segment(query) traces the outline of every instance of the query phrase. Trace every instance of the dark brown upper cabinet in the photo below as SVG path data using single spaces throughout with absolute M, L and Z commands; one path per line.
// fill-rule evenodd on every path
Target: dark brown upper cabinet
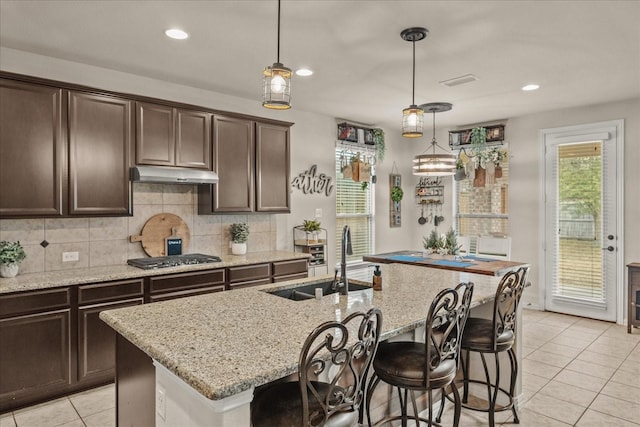
M 63 97 L 63 90 L 59 88 L 16 81 L 2 78 L 0 82 L 0 217 L 61 216 L 66 202 L 64 188 L 66 184 L 66 101 Z
M 290 177 L 290 140 L 289 136 L 290 128 L 288 127 L 257 122 L 256 128 L 256 212 L 290 212 L 290 193 L 289 189 Z
M 280 125 L 255 122 L 251 120 L 221 116 L 214 116 L 212 170 L 218 174 L 219 184 L 199 186 L 199 214 L 238 212 L 268 212 L 279 213 L 290 212 L 289 195 L 289 125 Z
M 170 106 L 143 102 L 136 102 L 136 164 L 187 167 L 211 170 L 211 113 L 175 108 Z
M 133 119 L 132 102 L 116 97 L 74 91 L 32 82 L 0 79 L 0 218 L 74 216 L 125 216 L 131 214 L 131 192 L 129 174 Z
M 69 92 L 68 110 L 69 148 L 69 215 L 129 215 L 131 211 L 131 187 L 129 176 L 131 143 L 133 138 L 132 117 L 132 101 L 109 96 L 96 95 L 78 92 Z

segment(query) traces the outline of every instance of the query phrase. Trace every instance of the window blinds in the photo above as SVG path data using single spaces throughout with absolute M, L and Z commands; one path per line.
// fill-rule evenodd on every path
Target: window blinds
M 355 182 L 350 178 L 344 179 L 341 169 L 341 158 L 342 150 L 335 149 L 336 179 L 336 259 L 340 259 L 342 231 L 345 225 L 349 225 L 351 233 L 353 255 L 347 257 L 347 261 L 361 261 L 363 255 L 372 254 L 373 244 L 373 221 L 374 213 L 372 197 L 373 185 L 369 184 L 367 189 L 363 191 L 361 182 Z
M 601 141 L 573 143 L 559 143 L 550 145 L 547 154 L 547 161 L 550 166 L 552 187 L 547 189 L 547 211 L 550 216 L 550 224 L 556 224 L 548 241 L 552 246 L 548 252 L 548 265 L 553 267 L 551 274 L 552 297 L 564 300 L 577 300 L 597 306 L 606 306 L 605 264 L 603 258 L 603 214 L 606 210 L 607 199 L 603 197 L 602 178 L 606 170 Z

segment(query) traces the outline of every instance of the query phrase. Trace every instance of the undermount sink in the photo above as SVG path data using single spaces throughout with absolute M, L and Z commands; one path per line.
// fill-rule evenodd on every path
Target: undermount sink
M 321 288 L 323 296 L 339 292 L 335 289 L 332 289 L 333 281 L 327 281 L 325 282 L 311 283 L 289 288 L 272 291 L 264 291 L 271 294 L 296 301 L 300 301 L 315 298 L 315 288 Z M 349 283 L 349 292 L 373 289 L 369 286 L 350 282 Z

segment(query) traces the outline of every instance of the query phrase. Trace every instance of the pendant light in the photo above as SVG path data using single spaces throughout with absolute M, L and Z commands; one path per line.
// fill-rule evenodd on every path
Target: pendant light
M 290 99 L 290 95 L 292 71 L 280 62 L 280 8 L 281 2 L 278 0 L 278 15 L 277 38 L 277 61 L 271 66 L 265 68 L 263 74 L 263 100 L 262 104 L 265 108 L 282 110 L 291 108 Z
M 412 92 L 412 101 L 411 105 L 403 110 L 402 133 L 403 136 L 409 138 L 414 138 L 421 137 L 423 134 L 424 111 L 415 104 L 415 42 L 422 40 L 427 37 L 428 31 L 426 28 L 419 27 L 407 28 L 400 33 L 403 40 L 412 42 L 413 48 L 413 69 Z
M 414 156 L 413 175 L 422 176 L 447 176 L 455 174 L 455 170 L 456 156 L 452 154 L 447 154 L 443 148 L 436 142 L 435 113 L 448 111 L 452 109 L 452 103 L 436 102 L 434 103 L 423 104 L 418 107 L 427 112 L 431 112 L 433 116 L 433 135 L 431 143 L 432 154 L 423 154 Z M 436 146 L 444 151 L 446 154 L 436 154 Z

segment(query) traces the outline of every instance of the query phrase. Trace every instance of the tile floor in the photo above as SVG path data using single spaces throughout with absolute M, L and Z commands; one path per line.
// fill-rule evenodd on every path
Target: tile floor
M 564 427 L 568 426 L 587 427 L 640 427 L 640 331 L 635 330 L 633 335 L 626 334 L 626 326 L 554 313 L 525 310 L 523 316 L 523 355 L 522 378 L 525 403 L 521 412 L 520 427 Z M 115 427 L 115 404 L 114 387 L 110 385 L 31 407 L 0 416 L 0 427 L 51 427 L 55 426 L 74 427 Z M 460 427 L 487 426 L 486 414 L 463 410 Z M 503 425 L 514 425 L 509 411 L 497 414 L 497 420 Z M 443 416 L 443 425 L 451 425 L 452 415 L 449 409 Z

